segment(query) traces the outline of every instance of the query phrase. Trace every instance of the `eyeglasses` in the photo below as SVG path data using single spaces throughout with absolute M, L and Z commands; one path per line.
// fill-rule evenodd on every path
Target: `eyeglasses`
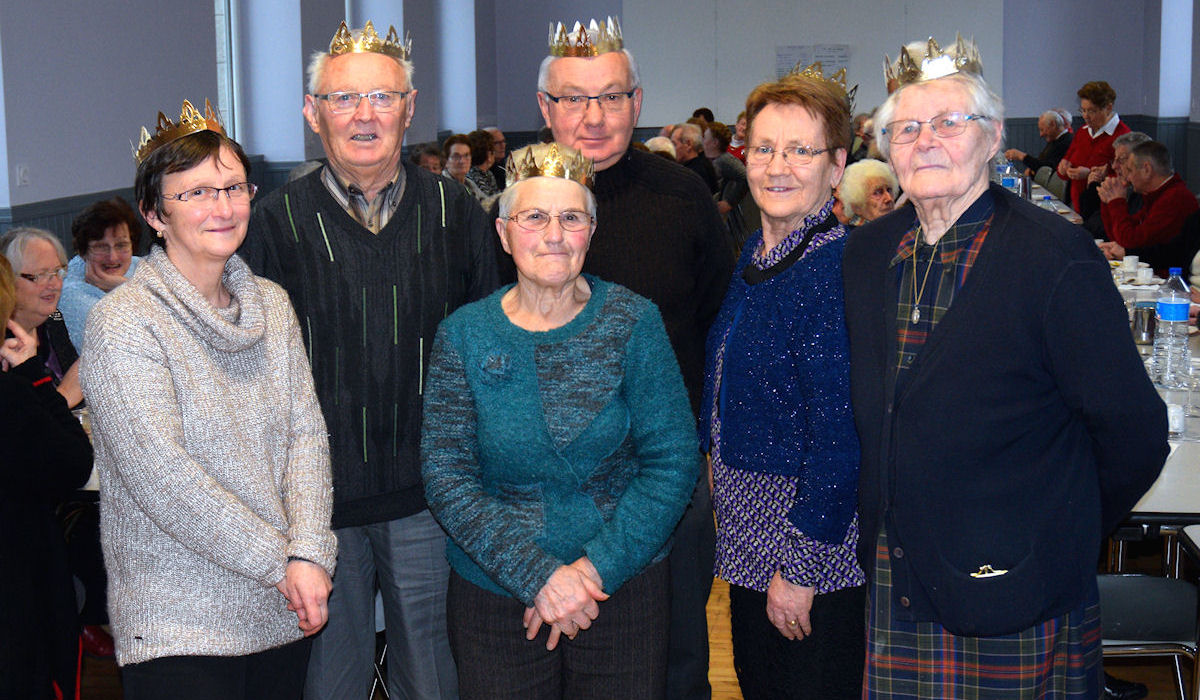
M 818 149 L 802 146 L 794 146 L 778 149 L 769 146 L 761 145 L 747 150 L 745 154 L 748 165 L 762 166 L 771 162 L 776 152 L 781 154 L 785 164 L 792 166 L 806 165 L 812 162 L 814 157 L 831 150 L 827 148 Z
M 569 95 L 555 96 L 547 92 L 542 93 L 567 113 L 577 113 L 586 111 L 590 101 L 595 100 L 602 110 L 606 112 L 617 112 L 625 108 L 636 93 L 636 88 L 625 92 L 619 92 L 605 93 L 597 96 L 575 95 Z
M 507 217 L 511 221 L 530 231 L 541 231 L 547 228 L 551 219 L 557 219 L 562 230 L 568 232 L 578 232 L 588 229 L 593 221 L 593 217 L 584 211 L 568 210 L 561 212 L 557 215 L 553 215 L 538 209 L 528 209 Z
M 901 120 L 889 122 L 881 132 L 889 138 L 891 144 L 906 144 L 915 141 L 919 136 L 922 125 L 928 124 L 933 134 L 940 138 L 952 138 L 962 134 L 970 121 L 991 119 L 985 115 L 975 114 L 968 115 L 958 112 L 947 112 L 936 115 L 927 121 L 911 120 Z
M 257 191 L 257 185 L 249 182 L 239 182 L 223 188 L 207 186 L 196 187 L 177 194 L 167 194 L 161 195 L 163 199 L 170 199 L 185 202 L 193 202 L 198 205 L 211 205 L 217 201 L 220 193 L 225 192 L 231 202 L 240 203 L 249 202 L 254 196 Z
M 336 114 L 341 114 L 351 112 L 357 109 L 362 99 L 366 98 L 374 110 L 380 112 L 390 112 L 397 108 L 403 99 L 413 91 L 392 91 L 379 90 L 368 92 L 341 91 L 324 94 L 313 94 L 312 97 L 326 101 L 331 111 Z
M 462 160 L 466 160 L 470 158 L 470 153 L 465 154 L 459 153 L 453 153 L 448 156 L 449 160 L 453 161 Z
M 35 274 L 27 273 L 18 273 L 19 277 L 29 282 L 40 286 L 45 284 L 54 278 L 62 280 L 66 277 L 67 271 L 65 267 L 60 267 L 53 270 Z
M 114 252 L 121 253 L 132 252 L 132 243 L 128 241 L 124 242 L 119 242 L 113 245 L 92 243 L 88 249 L 89 254 L 108 255 Z

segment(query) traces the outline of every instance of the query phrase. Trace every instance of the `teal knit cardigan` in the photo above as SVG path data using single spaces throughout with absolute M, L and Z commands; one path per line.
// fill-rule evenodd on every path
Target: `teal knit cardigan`
M 421 452 L 428 507 L 450 535 L 447 557 L 457 574 L 486 590 L 512 596 L 529 606 L 556 568 L 587 555 L 610 593 L 668 552 L 668 538 L 690 499 L 698 474 L 700 456 L 687 394 L 660 316 L 654 304 L 622 287 L 587 276 L 593 294 L 583 310 L 569 323 L 547 332 L 529 332 L 510 323 L 499 305 L 506 288 L 456 311 L 441 324 L 434 345 L 425 397 Z

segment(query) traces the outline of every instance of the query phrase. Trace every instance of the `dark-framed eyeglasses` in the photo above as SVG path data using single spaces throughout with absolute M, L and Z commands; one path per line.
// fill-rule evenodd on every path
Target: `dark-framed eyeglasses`
M 249 182 L 238 182 L 222 188 L 207 186 L 194 187 L 178 194 L 161 194 L 162 199 L 169 199 L 184 202 L 192 202 L 199 205 L 215 203 L 222 192 L 226 193 L 231 202 L 247 202 L 253 198 L 257 191 L 257 185 Z
M 832 149 L 826 148 L 813 148 L 805 146 L 790 146 L 778 149 L 770 146 L 761 145 L 747 149 L 745 153 L 748 165 L 762 166 L 771 162 L 777 152 L 781 154 L 785 164 L 792 166 L 797 166 L 810 164 L 816 156 Z
M 357 109 L 362 99 L 366 98 L 374 110 L 380 112 L 390 112 L 397 108 L 408 94 L 413 91 L 397 91 L 377 90 L 368 92 L 341 91 L 322 94 L 312 94 L 313 98 L 325 101 L 333 113 L 338 114 L 351 112 Z
M 882 131 L 892 144 L 906 144 L 915 141 L 919 136 L 922 126 L 927 124 L 934 135 L 940 138 L 952 138 L 961 135 L 966 129 L 968 122 L 987 119 L 991 118 L 980 114 L 966 114 L 959 112 L 947 112 L 936 115 L 927 121 L 911 120 L 900 120 L 889 122 Z
M 575 210 L 565 210 L 556 215 L 537 209 L 528 209 L 508 216 L 507 219 L 530 231 L 542 231 L 546 229 L 552 219 L 557 219 L 562 230 L 568 232 L 578 232 L 588 229 L 593 221 L 593 217 L 585 211 Z
M 578 113 L 586 110 L 591 100 L 595 100 L 602 110 L 608 112 L 617 112 L 625 108 L 633 98 L 636 92 L 637 87 L 628 91 L 620 92 L 612 92 L 594 96 L 578 95 L 566 95 L 556 96 L 546 92 L 542 92 L 546 97 L 568 113 Z
M 64 267 L 59 267 L 55 269 L 35 274 L 31 273 L 18 273 L 18 277 L 36 285 L 40 286 L 45 284 L 54 278 L 61 280 L 65 279 L 68 270 Z

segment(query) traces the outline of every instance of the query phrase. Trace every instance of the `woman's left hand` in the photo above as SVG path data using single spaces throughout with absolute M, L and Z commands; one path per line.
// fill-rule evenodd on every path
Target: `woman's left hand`
M 299 621 L 299 627 L 306 636 L 310 636 L 321 630 L 328 620 L 327 600 L 332 588 L 331 580 L 324 568 L 312 562 L 301 560 L 294 560 L 288 563 L 284 578 L 275 586 L 288 601 L 288 609 L 296 613 Z
M 766 611 L 769 620 L 786 639 L 799 640 L 812 634 L 810 614 L 815 594 L 814 588 L 801 586 L 787 581 L 782 576 L 780 572 L 776 571 L 768 587 Z

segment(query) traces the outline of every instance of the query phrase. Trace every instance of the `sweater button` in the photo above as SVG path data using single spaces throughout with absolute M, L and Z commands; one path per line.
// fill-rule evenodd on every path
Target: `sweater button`
M 906 596 L 902 596 L 899 598 L 899 602 L 902 607 L 906 608 L 910 607 L 910 599 Z
M 896 546 L 892 551 L 894 558 L 898 559 L 902 559 L 904 555 L 903 548 Z

